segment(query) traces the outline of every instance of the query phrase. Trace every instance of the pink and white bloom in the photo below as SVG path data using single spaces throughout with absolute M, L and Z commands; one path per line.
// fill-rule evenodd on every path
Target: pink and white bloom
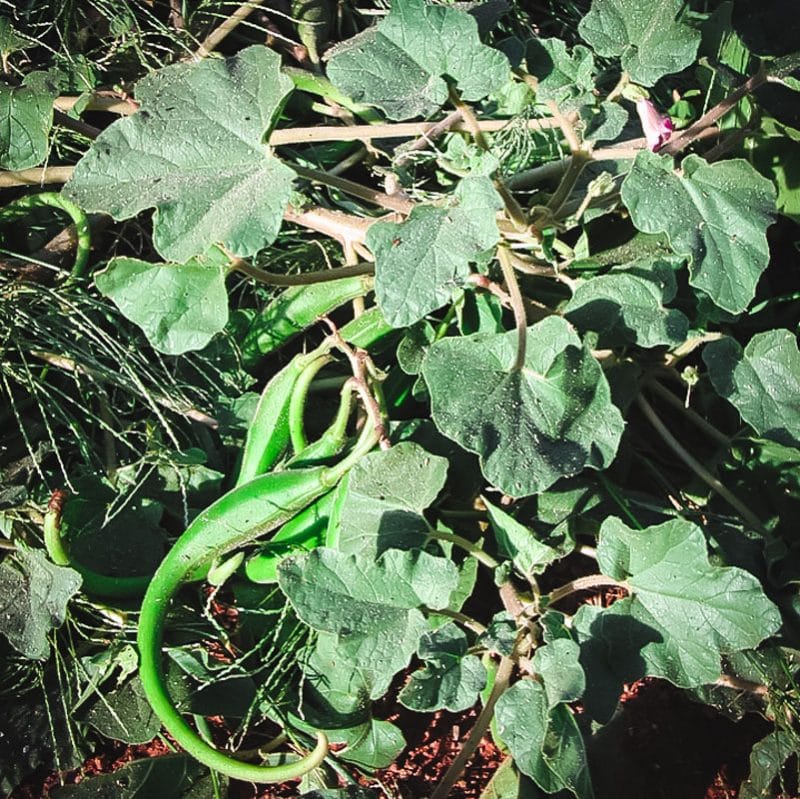
M 669 139 L 674 129 L 671 119 L 658 111 L 650 100 L 642 98 L 636 101 L 636 107 L 646 139 L 648 148 L 654 152 L 661 148 Z

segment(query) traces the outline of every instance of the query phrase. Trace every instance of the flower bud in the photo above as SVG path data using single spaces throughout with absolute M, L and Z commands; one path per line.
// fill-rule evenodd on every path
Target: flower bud
M 659 113 L 651 101 L 646 99 L 639 99 L 636 103 L 636 109 L 639 116 L 649 149 L 654 152 L 661 148 L 669 139 L 674 128 L 671 119 L 667 116 Z

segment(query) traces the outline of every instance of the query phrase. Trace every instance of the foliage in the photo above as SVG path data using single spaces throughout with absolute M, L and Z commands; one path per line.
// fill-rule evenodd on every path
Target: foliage
M 373 774 L 396 760 L 406 744 L 401 724 L 384 720 L 393 702 L 421 714 L 479 709 L 465 757 L 487 729 L 508 756 L 483 796 L 595 795 L 591 753 L 629 682 L 661 678 L 735 717 L 755 710 L 774 727 L 753 749 L 741 796 L 766 795 L 797 754 L 800 465 L 797 242 L 800 59 L 768 10 L 750 13 L 745 4 L 616 0 L 553 4 L 457 4 L 402 0 L 375 5 L 294 2 L 290 16 L 260 7 L 242 25 L 232 3 L 142 4 L 93 0 L 86 4 L 1 4 L 0 167 L 34 173 L 3 174 L 6 200 L 38 194 L 38 168 L 71 173 L 62 192 L 86 213 L 93 240 L 91 276 L 61 268 L 72 242 L 59 220 L 32 204 L 0 211 L 0 373 L 3 391 L 0 510 L 5 555 L 0 562 L 0 690 L 12 704 L 0 731 L 1 787 L 9 792 L 37 768 L 69 768 L 102 742 L 147 743 L 165 726 L 188 750 L 54 790 L 60 796 L 149 793 L 223 797 L 265 734 L 327 756 L 264 755 L 263 779 L 302 775 L 307 796 L 379 796 L 379 784 L 343 787 L 341 777 Z M 634 114 L 637 102 L 670 114 L 675 131 L 655 152 L 647 150 Z M 25 754 L 13 749 L 26 713 L 33 738 Z M 452 767 L 432 796 L 443 799 L 460 775 Z M 175 735 L 175 724 L 190 715 L 200 732 Z M 227 758 L 201 740 L 226 741 Z

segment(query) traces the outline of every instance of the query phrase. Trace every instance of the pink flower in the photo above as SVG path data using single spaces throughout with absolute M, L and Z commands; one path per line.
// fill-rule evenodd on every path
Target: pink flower
M 674 128 L 672 121 L 669 117 L 660 113 L 650 100 L 642 98 L 636 102 L 636 109 L 639 116 L 649 149 L 654 152 L 661 148 L 669 139 Z

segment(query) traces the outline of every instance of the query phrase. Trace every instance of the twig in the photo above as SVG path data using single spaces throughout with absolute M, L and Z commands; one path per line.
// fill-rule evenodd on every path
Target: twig
M 63 127 L 83 135 L 92 140 L 96 139 L 102 131 L 98 128 L 79 119 L 74 119 L 57 109 L 54 109 L 54 122 Z
M 462 122 L 461 112 L 458 110 L 452 112 L 442 120 L 435 122 L 414 140 L 404 145 L 400 145 L 396 150 L 395 165 L 400 166 L 412 157 L 413 153 L 426 148 L 431 142 L 453 127 Z
M 363 245 L 367 231 L 372 224 L 381 221 L 390 221 L 397 222 L 401 220 L 398 214 L 391 214 L 380 217 L 359 217 L 342 212 L 319 207 L 302 210 L 289 206 L 284 213 L 284 220 L 323 234 L 336 240 L 346 247 L 348 242 L 357 245 Z
M 639 408 L 667 445 L 695 474 L 724 499 L 757 531 L 765 533 L 765 528 L 757 516 L 726 487 L 684 448 L 670 432 L 641 393 L 636 399 Z
M 524 302 L 507 247 L 501 244 L 497 249 L 497 255 L 510 297 L 515 319 L 518 340 L 516 357 L 513 367 L 513 371 L 519 371 L 523 368 L 526 358 L 527 336 L 527 320 Z
M 206 57 L 245 19 L 258 7 L 259 7 L 264 0 L 252 0 L 252 2 L 245 2 L 205 38 L 193 55 L 195 59 L 200 59 Z
M 324 171 L 293 164 L 288 165 L 301 177 L 334 188 L 368 202 L 405 215 L 409 215 L 416 203 L 397 196 L 384 193 L 350 180 L 330 174 Z

